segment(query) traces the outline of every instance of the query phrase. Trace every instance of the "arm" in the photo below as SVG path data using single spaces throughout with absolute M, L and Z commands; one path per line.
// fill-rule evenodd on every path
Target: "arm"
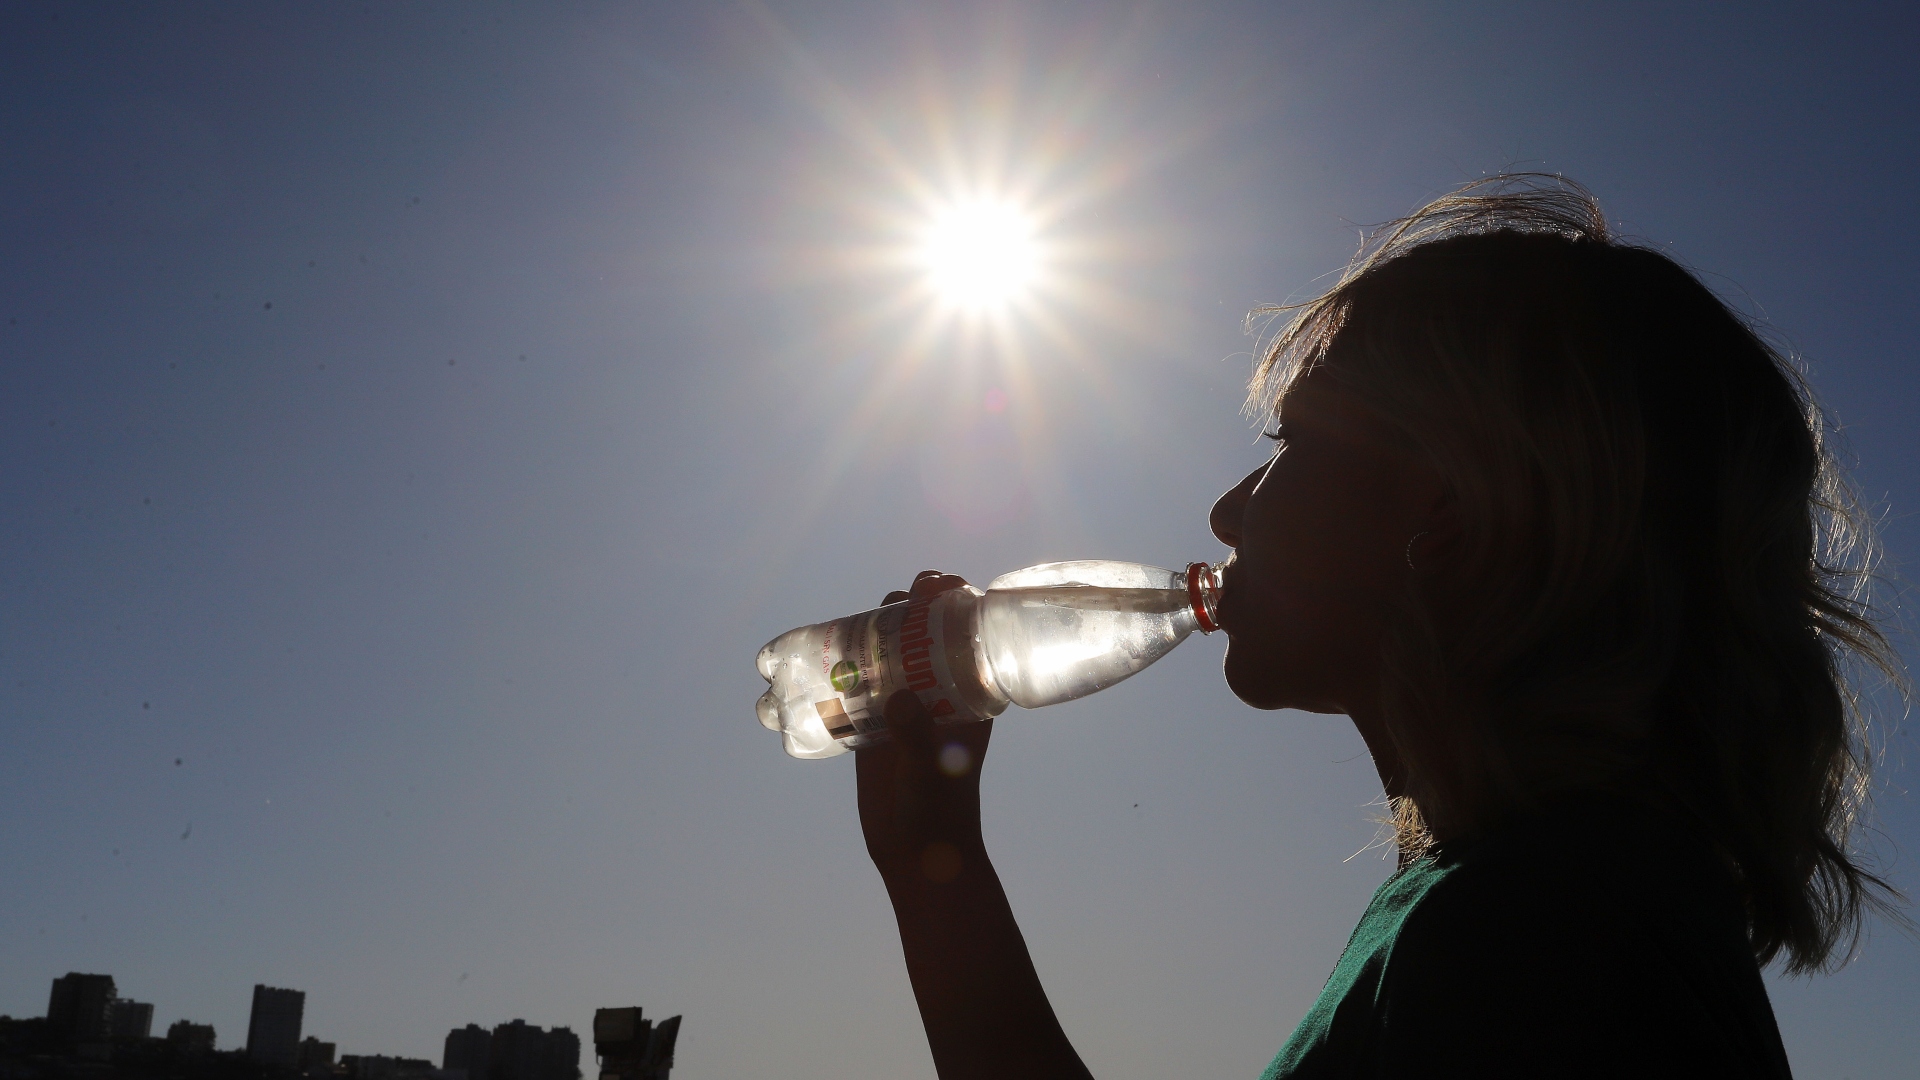
M 1063 1032 L 1040 983 L 1001 884 L 986 855 L 980 829 L 979 774 L 991 733 L 992 721 L 936 728 L 915 695 L 901 690 L 886 703 L 890 742 L 858 751 L 856 763 L 860 815 L 868 849 L 886 885 L 897 917 L 909 974 L 941 1080 L 1086 1078 L 1090 1076 Z M 961 580 L 927 572 L 914 582 L 916 595 L 959 586 Z M 907 597 L 896 592 L 887 602 Z

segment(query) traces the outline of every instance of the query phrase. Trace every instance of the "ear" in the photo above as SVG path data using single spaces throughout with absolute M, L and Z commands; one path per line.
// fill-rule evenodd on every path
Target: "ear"
M 1412 488 L 1409 501 L 1414 510 L 1416 525 L 1409 535 L 1422 534 L 1420 544 L 1430 559 L 1445 559 L 1456 550 L 1461 538 L 1457 495 L 1438 469 L 1423 461 L 1411 479 Z

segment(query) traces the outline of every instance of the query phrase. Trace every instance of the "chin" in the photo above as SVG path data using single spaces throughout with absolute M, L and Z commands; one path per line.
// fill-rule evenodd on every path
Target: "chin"
M 1243 642 L 1236 644 L 1230 636 L 1228 650 L 1223 663 L 1223 674 L 1230 689 L 1245 704 L 1261 710 L 1293 709 L 1320 714 L 1344 714 L 1348 710 L 1328 699 L 1331 695 L 1315 692 L 1306 683 L 1298 664 L 1290 665 L 1276 660 Z
M 1230 689 L 1241 701 L 1257 709 L 1274 710 L 1285 708 L 1292 704 L 1286 691 L 1284 677 L 1277 664 L 1265 663 L 1247 655 L 1251 651 L 1243 644 L 1236 645 L 1230 636 L 1228 649 L 1223 662 L 1223 674 Z

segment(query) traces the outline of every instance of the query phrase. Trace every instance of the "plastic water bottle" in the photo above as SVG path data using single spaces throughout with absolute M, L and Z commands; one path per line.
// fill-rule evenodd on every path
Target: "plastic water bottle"
M 1079 698 L 1120 682 L 1165 655 L 1197 629 L 1206 634 L 1217 628 L 1218 568 L 1197 562 L 1181 572 L 1126 562 L 1077 561 L 1044 564 L 1002 575 L 982 591 L 969 585 L 928 598 L 916 598 L 782 634 L 760 650 L 756 667 L 771 686 L 756 704 L 761 724 L 783 735 L 786 752 L 796 758 L 826 758 L 885 740 L 884 702 L 901 688 L 914 690 L 938 723 L 968 722 L 999 715 L 1010 703 L 1031 709 Z

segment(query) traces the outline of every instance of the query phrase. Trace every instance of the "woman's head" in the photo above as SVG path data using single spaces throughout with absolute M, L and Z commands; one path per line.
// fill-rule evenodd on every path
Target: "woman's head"
M 1757 952 L 1768 958 L 1784 947 L 1796 967 L 1819 964 L 1854 924 L 1871 881 L 1848 856 L 1845 839 L 1863 789 L 1865 760 L 1843 671 L 1854 656 L 1892 668 L 1886 645 L 1857 599 L 1859 563 L 1846 561 L 1859 524 L 1822 441 L 1822 420 L 1797 374 L 1718 298 L 1664 254 L 1613 239 L 1592 196 L 1565 182 L 1506 177 L 1439 200 L 1381 234 L 1330 293 L 1297 308 L 1255 377 L 1255 398 L 1288 428 L 1347 412 L 1346 429 L 1377 449 L 1378 468 L 1403 474 L 1396 488 L 1376 476 L 1375 521 L 1344 531 L 1337 545 L 1373 567 L 1372 576 L 1334 578 L 1355 624 L 1334 637 L 1368 651 L 1377 705 L 1417 817 L 1442 835 L 1475 831 L 1567 792 L 1607 789 L 1648 794 L 1685 809 L 1708 829 L 1737 865 L 1746 887 Z M 1242 627 L 1285 625 L 1290 608 L 1276 603 L 1260 621 L 1234 610 Z M 1275 703 L 1314 706 L 1300 686 L 1271 686 Z M 1243 649 L 1242 667 L 1281 663 L 1278 648 Z M 1261 495 L 1248 491 L 1246 517 L 1251 523 Z

